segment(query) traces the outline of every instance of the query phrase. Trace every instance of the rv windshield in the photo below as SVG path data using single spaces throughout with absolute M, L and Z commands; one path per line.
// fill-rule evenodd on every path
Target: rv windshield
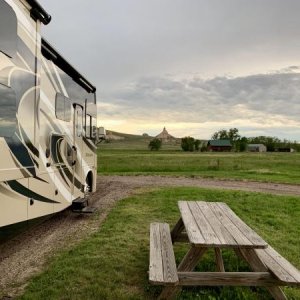
M 0 136 L 3 137 L 11 137 L 15 131 L 16 121 L 16 96 L 13 90 L 10 88 L 4 85 L 0 84 Z
M 17 47 L 17 19 L 15 13 L 11 7 L 4 1 L 1 0 L 0 3 L 0 51 L 7 55 L 8 56 L 13 58 L 15 56 Z

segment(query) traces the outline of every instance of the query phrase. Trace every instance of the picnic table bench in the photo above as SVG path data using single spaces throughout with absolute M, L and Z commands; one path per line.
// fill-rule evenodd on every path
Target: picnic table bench
M 225 203 L 217 202 L 191 201 L 178 201 L 181 216 L 171 232 L 169 225 L 165 223 L 151 223 L 150 228 L 150 251 L 149 280 L 151 284 L 165 286 L 160 295 L 159 299 L 169 299 L 175 297 L 180 290 L 182 286 L 265 286 L 269 291 L 274 299 L 287 299 L 280 286 L 300 286 L 300 272 L 290 263 L 270 246 L 253 230 L 240 219 Z M 225 248 L 233 249 L 237 255 L 248 263 L 253 272 L 226 272 L 221 251 Z M 216 272 L 194 272 L 194 269 L 204 254 L 209 248 L 213 248 L 215 253 L 216 267 Z M 190 248 L 177 268 L 173 248 L 174 242 L 186 242 L 190 243 Z

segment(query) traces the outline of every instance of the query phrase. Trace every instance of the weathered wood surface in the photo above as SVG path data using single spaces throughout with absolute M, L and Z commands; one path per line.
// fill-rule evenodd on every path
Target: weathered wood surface
M 288 261 L 284 258 L 275 250 L 270 246 L 266 249 L 260 249 L 255 251 L 258 256 L 263 262 L 270 271 L 280 280 L 284 282 L 289 285 L 291 285 L 300 286 L 300 271 L 296 268 Z
M 199 262 L 202 257 L 207 250 L 207 248 L 201 248 L 192 246 L 181 262 L 178 267 L 178 271 L 193 271 L 196 266 Z
M 266 246 L 267 244 L 261 237 L 244 222 L 233 212 L 227 204 L 223 203 L 218 203 L 218 205 L 225 213 L 230 219 L 239 229 L 247 238 L 247 239 L 251 241 L 253 245 L 261 246 L 262 248 Z
M 188 202 L 184 201 L 179 201 L 179 207 L 184 225 L 190 241 L 190 243 L 198 245 L 199 244 L 205 244 L 206 242 L 200 230 L 188 205 Z
M 212 210 L 208 203 L 204 202 L 197 202 L 198 205 L 201 209 L 206 218 L 213 228 L 220 241 L 224 244 L 233 245 L 231 246 L 236 246 L 237 244 L 236 240 L 233 237 L 228 231 L 226 228 L 216 216 L 215 212 Z
M 172 285 L 178 282 L 177 270 L 176 265 L 172 244 L 169 225 L 165 223 L 152 223 L 150 226 L 150 252 L 149 275 L 149 281 L 153 284 L 162 284 L 166 285 L 170 284 Z
M 182 220 L 182 218 L 180 218 L 174 227 L 171 232 L 172 243 L 175 243 L 173 242 L 178 241 L 178 236 L 180 236 L 181 235 L 183 230 L 184 230 L 184 224 Z
M 179 201 L 178 205 L 180 210 L 182 219 L 190 242 L 196 246 L 205 247 L 216 247 L 220 248 L 224 247 L 233 248 L 231 247 L 242 248 L 266 248 L 267 244 L 260 236 L 240 219 L 225 203 L 215 202 L 193 201 Z
M 225 272 L 225 270 L 222 254 L 222 250 L 219 248 L 215 248 L 216 265 L 218 273 L 219 272 Z
M 203 213 L 197 202 L 191 201 L 192 202 L 187 202 L 189 208 L 192 215 L 193 215 L 195 222 L 197 225 L 204 239 L 206 244 L 213 245 L 218 245 L 222 243 L 216 234 L 212 226 L 209 222 L 205 215 Z
M 280 287 L 285 285 L 300 286 L 300 272 L 284 258 L 271 247 L 253 230 L 240 219 L 225 203 L 197 201 L 178 201 L 181 217 L 170 234 L 169 224 L 155 223 L 151 224 L 150 231 L 150 259 L 149 278 L 151 283 L 165 285 L 159 299 L 168 299 L 176 297 L 182 286 L 265 286 L 276 300 L 287 300 Z M 248 262 L 253 272 L 225 272 L 222 251 L 224 247 L 233 249 L 237 255 Z M 216 272 L 192 272 L 204 254 L 210 247 L 214 248 L 216 261 Z M 176 270 L 176 266 L 172 242 L 189 240 L 191 247 Z
M 270 273 L 266 272 L 211 272 L 178 272 L 179 284 L 183 286 L 272 286 L 283 285 L 281 281 L 275 279 Z
M 181 233 L 177 235 L 176 240 L 171 240 L 174 242 L 172 243 L 177 242 L 189 243 L 189 239 L 187 234 L 185 233 Z

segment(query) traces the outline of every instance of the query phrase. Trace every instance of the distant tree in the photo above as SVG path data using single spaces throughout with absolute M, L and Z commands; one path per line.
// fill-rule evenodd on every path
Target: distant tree
M 216 140 L 217 139 L 228 139 L 230 140 L 232 144 L 234 149 L 237 151 L 238 151 L 237 147 L 238 141 L 241 137 L 238 132 L 238 129 L 236 128 L 230 128 L 228 131 L 224 129 L 222 129 L 216 132 L 212 135 L 212 139 Z
M 231 142 L 234 143 L 239 139 L 241 138 L 241 137 L 238 132 L 238 129 L 236 128 L 231 128 L 230 130 L 229 128 L 228 135 L 228 136 Z
M 194 142 L 194 146 L 196 151 L 199 151 L 200 149 L 201 141 L 198 139 L 197 138 Z
M 192 137 L 185 137 L 183 138 L 182 138 L 181 142 L 181 146 L 183 150 L 184 151 L 188 151 L 193 152 L 195 148 L 195 139 Z
M 211 138 L 214 140 L 221 139 L 229 139 L 228 132 L 224 129 L 222 129 L 218 131 L 213 134 Z
M 248 140 L 246 137 L 242 137 L 240 138 L 234 143 L 236 143 L 235 147 L 236 145 L 236 151 L 241 152 L 242 152 L 246 151 L 247 148 Z
M 162 144 L 162 141 L 160 139 L 156 138 L 155 138 L 149 142 L 148 148 L 152 151 L 154 150 L 157 151 L 161 148 Z

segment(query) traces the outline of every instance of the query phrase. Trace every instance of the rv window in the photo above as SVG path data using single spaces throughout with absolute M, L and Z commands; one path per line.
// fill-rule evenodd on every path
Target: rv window
M 7 55 L 8 56 L 13 58 L 14 57 L 16 53 L 17 43 L 17 19 L 15 13 L 11 7 L 4 1 L 0 1 L 0 51 Z
M 15 131 L 16 123 L 16 96 L 13 90 L 10 88 L 4 85 L 0 84 L 0 136 L 3 137 L 11 137 Z
M 86 115 L 86 121 L 85 128 L 86 136 L 87 138 L 91 138 L 91 117 L 90 115 Z
M 71 122 L 71 106 L 72 108 L 71 100 L 69 98 L 65 98 L 64 105 L 65 103 L 65 121 L 69 122 L 70 120 Z
M 96 118 L 92 118 L 92 129 L 91 136 L 92 134 L 92 139 L 95 139 L 96 138 L 97 130 L 97 122 Z
M 79 138 L 80 137 L 82 136 L 83 126 L 83 116 L 81 107 L 77 106 L 76 108 L 75 115 L 76 134 Z
M 56 102 L 55 107 L 56 117 L 61 120 L 69 122 L 71 119 L 71 103 L 70 99 L 66 97 L 61 94 L 57 93 L 56 98 Z

